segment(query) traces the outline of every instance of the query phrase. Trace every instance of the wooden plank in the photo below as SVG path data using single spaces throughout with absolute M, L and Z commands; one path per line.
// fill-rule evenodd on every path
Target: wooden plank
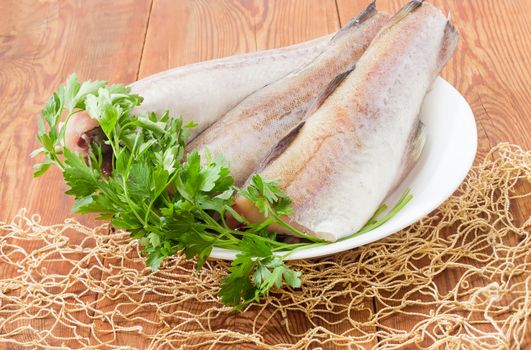
M 255 47 L 252 18 L 244 3 L 233 1 L 184 1 L 156 0 L 154 2 L 140 70 L 140 78 L 169 68 L 211 59 L 254 51 Z
M 36 146 L 36 118 L 48 97 L 73 71 L 82 79 L 104 79 L 114 82 L 132 81 L 136 78 L 150 1 L 125 0 L 110 3 L 104 1 L 86 2 L 63 1 L 59 2 L 5 1 L 0 3 L 4 19 L 0 23 L 0 55 L 2 62 L 0 69 L 0 103 L 3 107 L 0 111 L 0 165 L 2 185 L 0 189 L 0 219 L 12 218 L 20 208 L 26 207 L 28 211 L 42 214 L 43 220 L 48 223 L 58 223 L 71 216 L 72 199 L 64 196 L 65 187 L 58 171 L 34 181 L 32 177 L 32 161 L 28 155 Z M 86 221 L 86 216 L 79 216 L 80 220 Z
M 169 68 L 211 59 L 271 48 L 284 46 L 313 38 L 335 31 L 338 27 L 337 15 L 333 1 L 319 2 L 306 0 L 274 1 L 257 0 L 249 1 L 219 0 L 179 1 L 155 0 L 140 69 L 140 78 Z
M 458 48 L 453 58 L 443 71 L 441 75 L 459 90 L 471 105 L 478 123 L 478 130 L 487 140 L 480 140 L 479 154 L 485 154 L 491 147 L 500 142 L 507 141 L 518 144 L 525 148 L 531 147 L 531 138 L 529 134 L 528 102 L 530 73 L 529 66 L 529 53 L 531 49 L 529 19 L 531 11 L 531 2 L 507 0 L 495 1 L 460 1 L 436 0 L 431 2 L 446 13 L 450 13 L 454 24 L 459 31 L 461 36 Z M 362 2 L 351 0 L 337 0 L 341 21 L 346 21 L 366 5 Z M 378 0 L 378 8 L 391 13 L 396 12 L 405 2 L 400 0 Z
M 478 155 L 476 163 L 483 159 L 488 151 L 499 142 L 511 142 L 519 145 L 528 150 L 531 146 L 529 115 L 531 104 L 529 98 L 529 83 L 531 79 L 531 72 L 529 68 L 529 55 L 531 51 L 531 29 L 529 25 L 531 10 L 531 1 L 502 0 L 498 1 L 461 1 L 435 0 L 431 2 L 447 13 L 451 13 L 452 21 L 459 31 L 461 38 L 455 55 L 443 71 L 442 76 L 458 89 L 465 97 L 472 107 L 478 127 Z M 338 9 L 342 23 L 365 5 L 356 0 L 337 0 Z M 449 271 L 439 276 L 436 282 L 441 294 L 451 289 L 460 278 L 459 274 Z M 528 219 L 531 212 L 531 201 L 520 201 L 511 208 L 518 225 Z M 405 3 L 400 0 L 378 0 L 379 9 L 393 13 Z M 414 318 L 401 318 L 388 319 L 385 324 L 390 326 L 409 329 L 415 324 Z M 489 332 L 493 329 L 484 328 Z M 430 310 L 415 310 L 425 312 Z
M 330 0 L 318 2 L 310 0 L 284 1 L 231 1 L 227 0 L 205 1 L 184 1 L 154 0 L 140 70 L 140 78 L 175 66 L 252 51 L 283 46 L 310 39 L 336 31 L 339 27 L 337 12 L 334 0 Z M 282 314 L 277 313 L 269 320 L 271 311 L 266 309 L 263 313 L 263 320 L 267 320 L 267 324 L 258 323 L 258 327 L 265 326 L 261 333 L 267 343 L 293 343 L 298 340 L 286 331 Z M 234 331 L 251 332 L 250 326 L 257 310 L 240 314 L 229 314 L 211 321 L 211 329 L 230 329 Z M 303 333 L 314 327 L 300 312 L 294 312 L 287 316 L 294 332 Z M 142 337 L 131 334 L 118 334 L 117 343 L 123 345 L 134 345 L 143 348 L 148 345 Z M 317 326 L 325 326 L 335 333 L 343 333 L 350 331 L 350 324 L 343 322 L 330 326 L 318 319 L 313 320 Z M 196 314 L 206 310 L 208 306 L 191 303 L 185 309 Z M 104 332 L 109 326 L 104 323 L 98 323 L 96 329 L 96 334 L 102 339 L 106 339 Z M 114 308 L 113 302 L 104 300 L 98 307 L 104 310 Z M 153 326 L 145 325 L 144 332 L 154 332 Z M 372 300 L 368 300 L 364 306 L 372 311 Z M 250 348 L 253 344 L 247 344 L 241 348 Z M 193 339 L 194 344 L 202 339 Z M 332 318 L 328 321 L 338 321 Z
M 148 1 L 121 0 L 116 2 L 66 2 L 5 1 L 0 3 L 0 61 L 0 195 L 0 219 L 9 219 L 22 207 L 42 214 L 44 223 L 57 223 L 70 216 L 71 200 L 62 193 L 65 188 L 58 171 L 34 182 L 31 177 L 33 163 L 28 157 L 29 152 L 36 147 L 34 118 L 51 92 L 72 72 L 76 71 L 82 78 L 102 78 L 114 81 L 130 82 L 136 78 L 150 5 Z M 462 36 L 457 53 L 442 75 L 461 91 L 472 106 L 478 123 L 480 158 L 495 144 L 502 141 L 514 142 L 528 149 L 531 143 L 529 124 L 529 54 L 531 50 L 529 19 L 531 2 L 512 0 L 454 2 L 449 0 L 436 0 L 435 4 L 450 12 Z M 332 1 L 299 0 L 295 1 L 221 1 L 169 1 L 155 0 L 140 71 L 143 76 L 174 66 L 222 56 L 289 44 L 330 32 L 337 28 L 338 22 Z M 285 333 L 280 315 L 268 322 L 266 342 L 291 342 L 295 339 Z M 351 0 L 336 0 L 342 24 L 366 6 L 366 2 Z M 253 314 L 221 317 L 214 326 L 243 330 Z M 521 201 L 513 209 L 517 222 L 527 219 L 531 210 L 531 202 Z M 403 0 L 378 0 L 379 8 L 392 12 L 404 4 Z M 439 283 L 441 291 L 448 290 L 459 277 L 449 273 L 441 276 Z M 142 348 L 147 345 L 136 338 L 125 334 L 118 339 L 120 343 Z M 287 316 L 296 323 L 297 331 L 307 331 L 311 325 L 300 315 Z M 411 327 L 411 319 L 389 320 L 388 326 Z M 331 331 L 338 333 L 348 330 L 348 325 L 340 324 Z M 4 278 L 15 272 L 1 270 L 0 278 Z M 49 323 L 45 320 L 35 325 L 44 329 Z M 56 265 L 48 271 L 61 272 L 62 267 Z M 83 223 L 93 222 L 90 217 L 80 217 Z M 101 309 L 114 307 L 111 302 Z
M 81 79 L 106 79 L 114 82 L 134 80 L 137 74 L 141 49 L 148 17 L 149 1 L 124 0 L 112 2 L 104 1 L 53 1 L 9 0 L 0 2 L 1 19 L 0 27 L 0 148 L 0 219 L 5 220 L 12 218 L 22 207 L 28 208 L 28 213 L 40 213 L 43 223 L 58 223 L 71 216 L 72 199 L 64 195 L 65 186 L 58 171 L 54 171 L 37 180 L 32 179 L 34 161 L 29 158 L 30 153 L 36 146 L 36 117 L 50 94 L 73 72 L 77 72 Z M 71 267 L 63 263 L 43 266 L 50 273 L 64 273 Z M 54 323 L 52 318 L 34 319 L 33 326 L 39 329 L 47 329 Z M 11 277 L 17 272 L 1 268 L 0 279 Z M 55 334 L 72 335 L 72 331 L 60 325 Z M 79 336 L 88 337 L 90 329 L 78 329 Z M 93 222 L 92 217 L 78 217 L 84 223 Z M 37 246 L 20 243 L 29 252 Z M 74 232 L 68 234 L 72 241 L 80 241 Z M 79 316 L 82 322 L 88 322 L 87 317 Z M 50 345 L 60 346 L 62 342 L 58 341 Z M 96 296 L 89 295 L 87 300 Z

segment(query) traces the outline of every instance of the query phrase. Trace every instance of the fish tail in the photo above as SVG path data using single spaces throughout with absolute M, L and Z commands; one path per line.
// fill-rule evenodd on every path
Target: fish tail
M 261 162 L 256 169 L 255 172 L 259 173 L 261 171 L 268 165 L 280 156 L 284 151 L 293 141 L 297 136 L 305 124 L 305 118 L 317 110 L 324 102 L 356 67 L 354 63 L 347 69 L 333 78 L 320 94 L 315 98 L 306 113 L 302 121 L 284 136 Z
M 405 178 L 410 172 L 413 168 L 419 159 L 421 155 L 426 142 L 427 135 L 426 128 L 424 124 L 419 120 L 417 122 L 417 126 L 413 128 L 413 130 L 408 139 L 405 152 L 401 163 L 401 167 L 397 177 L 394 181 L 389 192 L 390 193 L 395 190 L 398 186 Z
M 310 115 L 314 113 L 325 101 L 341 84 L 351 72 L 355 70 L 356 64 L 354 63 L 344 71 L 335 76 L 328 84 L 314 99 L 312 103 L 308 109 L 305 113 L 305 118 Z
M 255 170 L 257 174 L 264 169 L 264 168 L 280 156 L 284 151 L 295 139 L 305 124 L 305 118 L 315 112 L 336 89 L 355 68 L 355 63 L 347 69 L 333 78 L 320 94 L 313 100 L 312 104 L 306 112 L 303 120 L 286 134 L 260 163 Z
M 409 153 L 411 161 L 414 163 L 416 163 L 420 157 L 423 149 L 426 142 L 426 128 L 424 124 L 419 119 L 417 127 L 415 130 L 415 133 L 410 143 Z
M 374 40 L 380 37 L 395 25 L 400 22 L 410 14 L 422 6 L 425 0 L 413 0 L 401 8 L 388 22 L 380 31 L 377 36 Z
M 297 136 L 304 125 L 306 121 L 302 121 L 292 129 L 273 147 L 269 153 L 259 164 L 255 170 L 255 173 L 259 173 L 282 154 L 285 150 L 293 141 Z
M 451 23 L 450 16 L 448 16 L 448 21 L 447 21 L 443 36 L 440 54 L 439 55 L 439 65 L 441 69 L 449 60 L 452 56 L 456 48 L 459 37 L 459 34 L 453 24 Z
M 382 30 L 382 31 L 394 25 L 422 6 L 424 2 L 424 0 L 413 0 L 400 9 L 390 20 L 386 26 Z
M 358 25 L 364 22 L 378 13 L 376 6 L 376 0 L 373 0 L 368 6 L 365 10 L 360 13 L 356 17 L 352 19 L 344 26 L 332 37 L 331 42 L 342 36 L 347 32 L 353 27 Z
M 459 35 L 453 24 L 451 22 L 449 14 L 442 40 L 441 49 L 438 61 L 440 69 L 446 64 L 453 54 L 457 45 Z M 394 26 L 403 20 L 409 15 L 417 10 L 424 4 L 425 0 L 413 0 L 400 9 L 380 31 L 374 41 L 383 35 Z

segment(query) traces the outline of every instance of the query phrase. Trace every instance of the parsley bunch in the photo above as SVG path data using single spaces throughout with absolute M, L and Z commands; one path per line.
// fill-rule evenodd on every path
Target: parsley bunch
M 78 213 L 99 213 L 98 218 L 109 220 L 113 226 L 130 232 L 132 238 L 139 239 L 147 258 L 146 264 L 154 270 L 158 269 L 164 258 L 182 252 L 189 258 L 197 258 L 197 268 L 201 268 L 214 247 L 233 249 L 239 252 L 221 285 L 219 296 L 224 303 L 239 309 L 267 294 L 273 287 L 280 288 L 285 285 L 295 288 L 301 287 L 300 272 L 290 269 L 282 259 L 295 250 L 325 243 L 293 228 L 281 218 L 292 213 L 291 201 L 274 182 L 266 181 L 258 175 L 253 176 L 248 187 L 243 190 L 234 186 L 228 165 L 222 157 L 213 157 L 207 152 L 203 160 L 197 151 L 185 155 L 185 141 L 194 123 L 183 125 L 182 118 L 170 116 L 167 112 L 160 116 L 153 113 L 135 114 L 132 110 L 141 104 L 143 97 L 131 93 L 130 88 L 120 85 L 110 85 L 103 81 L 87 81 L 82 83 L 73 75 L 48 100 L 38 120 L 38 140 L 43 146 L 33 152 L 32 156 L 43 155 L 43 161 L 35 165 L 35 176 L 43 175 L 53 164 L 61 170 L 68 189 L 66 193 L 75 197 L 73 212 Z M 103 136 L 99 142 L 93 142 L 86 157 L 65 148 L 65 131 L 71 117 L 77 113 L 86 113 L 99 123 Z M 231 208 L 235 192 L 239 193 L 253 202 L 266 218 L 262 224 L 250 224 Z M 267 231 L 268 225 L 273 223 L 281 225 L 308 242 L 292 244 L 278 241 L 275 234 Z M 246 230 L 234 230 L 224 221 L 228 212 L 245 226 Z M 373 229 L 389 219 L 388 215 L 383 220 L 373 219 L 368 224 Z M 397 212 L 411 198 L 408 194 L 400 201 Z

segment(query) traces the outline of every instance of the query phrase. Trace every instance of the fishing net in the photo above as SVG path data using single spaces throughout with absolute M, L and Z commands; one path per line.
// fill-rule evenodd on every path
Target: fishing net
M 276 290 L 260 305 L 252 305 L 238 314 L 217 302 L 219 281 L 230 263 L 222 261 L 209 261 L 201 271 L 194 271 L 194 264 L 179 256 L 169 259 L 157 274 L 145 267 L 137 243 L 130 240 L 127 233 L 110 230 L 106 224 L 96 228 L 86 227 L 73 220 L 50 226 L 42 226 L 37 215 L 28 215 L 24 210 L 9 223 L 0 223 L 0 265 L 3 278 L 0 282 L 0 345 L 10 349 L 39 348 L 125 349 L 220 348 L 313 349 L 319 348 L 438 349 L 522 349 L 530 345 L 528 322 L 531 313 L 530 232 L 531 221 L 524 208 L 530 208 L 531 153 L 513 145 L 499 144 L 472 171 L 456 193 L 428 217 L 402 231 L 375 243 L 323 259 L 291 262 L 293 267 L 303 272 L 303 287 L 295 290 Z M 519 219 L 514 216 L 515 210 L 520 210 Z

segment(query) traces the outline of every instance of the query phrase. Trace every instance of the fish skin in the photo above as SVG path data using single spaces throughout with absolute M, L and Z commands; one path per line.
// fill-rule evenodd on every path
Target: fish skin
M 222 155 L 229 163 L 236 185 L 242 185 L 260 162 L 278 142 L 296 125 L 300 122 L 320 91 L 325 88 L 332 78 L 352 66 L 364 52 L 376 34 L 388 20 L 389 16 L 376 10 L 373 3 L 369 8 L 354 19 L 336 34 L 325 51 L 303 68 L 257 91 L 245 99 L 190 143 L 187 148 L 187 152 L 194 150 L 202 152 L 207 149 L 214 155 Z
M 151 112 L 162 113 L 168 109 L 171 116 L 182 116 L 185 122 L 194 121 L 199 125 L 191 131 L 189 141 L 211 125 L 224 114 L 253 92 L 279 79 L 310 62 L 325 49 L 332 35 L 328 35 L 290 46 L 207 61 L 176 68 L 147 77 L 131 84 L 132 92 L 145 97 L 142 105 L 136 108 L 133 112 Z
M 66 126 L 65 135 L 65 146 L 70 150 L 74 152 L 79 153 L 86 155 L 88 154 L 88 150 L 90 146 L 85 140 L 85 134 L 90 131 L 99 128 L 99 124 L 97 120 L 92 118 L 86 113 L 78 113 L 76 114 L 72 115 Z
M 319 109 L 305 119 L 305 123 L 291 143 L 277 158 L 273 158 L 259 173 L 265 179 L 278 181 L 279 185 L 293 201 L 294 213 L 286 220 L 295 227 L 313 236 L 329 241 L 335 241 L 359 230 L 370 218 L 396 183 L 404 174 L 404 162 L 420 153 L 417 145 L 422 144 L 422 132 L 416 132 L 419 125 L 419 113 L 424 97 L 438 74 L 455 50 L 458 34 L 441 12 L 432 5 L 416 1 L 405 6 L 377 36 L 360 60 L 356 67 L 322 105 Z M 237 195 L 235 209 L 253 222 L 260 222 L 264 218 L 247 199 Z M 290 234 L 279 227 L 269 227 L 277 232 Z
M 325 49 L 333 34 L 290 46 L 216 59 L 178 67 L 152 75 L 130 84 L 133 93 L 143 96 L 144 100 L 140 106 L 134 109 L 133 113 L 152 112 L 161 113 L 169 109 L 171 116 L 182 116 L 185 122 L 194 121 L 199 125 L 190 131 L 189 141 L 209 126 L 249 94 L 303 66 L 314 59 Z M 88 154 L 88 145 L 78 146 L 84 133 L 98 127 L 98 123 L 86 114 L 76 114 L 67 125 L 66 135 L 66 147 L 84 154 Z

